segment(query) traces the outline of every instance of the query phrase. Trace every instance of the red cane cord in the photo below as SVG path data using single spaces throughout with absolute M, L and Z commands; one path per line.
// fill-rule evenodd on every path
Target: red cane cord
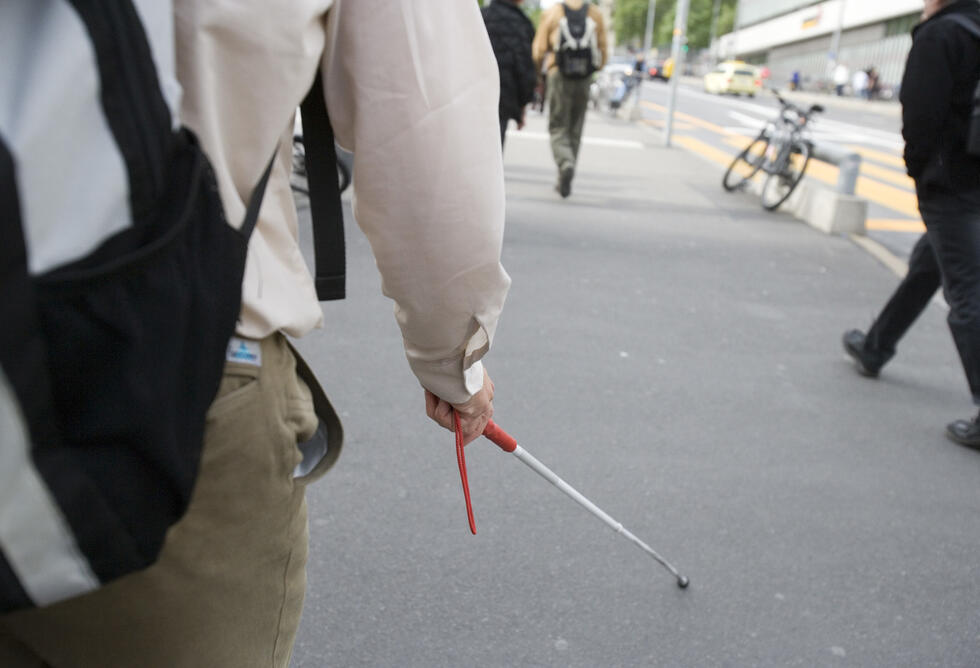
M 476 536 L 475 522 L 472 507 L 467 475 L 464 451 L 463 439 L 460 420 L 458 413 L 454 409 L 454 414 L 457 458 L 465 501 L 468 521 L 471 533 Z

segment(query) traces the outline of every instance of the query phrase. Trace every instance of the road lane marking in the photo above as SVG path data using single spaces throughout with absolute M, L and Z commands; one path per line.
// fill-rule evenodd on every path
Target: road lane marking
M 904 166 L 901 173 L 893 170 L 862 162 L 860 170 L 861 174 L 881 180 L 904 188 L 913 193 L 915 189 L 913 180 L 904 173 Z M 748 145 L 744 138 L 729 136 L 723 139 L 728 144 L 739 149 L 743 149 Z M 856 147 L 847 147 L 851 149 Z
M 650 126 L 660 128 L 664 128 L 666 124 L 666 121 L 662 119 L 642 119 L 643 123 Z M 684 122 L 674 123 L 673 129 L 683 131 L 688 131 L 694 128 L 692 124 Z
M 721 135 L 728 134 L 727 130 L 721 126 L 705 121 L 698 117 L 682 112 L 675 110 L 674 115 L 698 127 L 706 129 Z M 666 113 L 667 109 L 660 105 L 645 100 L 640 103 L 645 107 L 660 113 Z
M 884 184 L 867 177 L 859 176 L 856 186 L 857 195 L 891 210 L 898 212 L 911 218 L 919 217 L 917 199 L 914 193 Z M 836 185 L 839 172 L 837 168 L 823 162 L 812 160 L 807 170 L 807 176 L 812 176 L 832 186 Z
M 625 140 L 597 137 L 590 137 L 586 136 L 581 139 L 582 144 L 620 148 L 639 149 L 643 149 L 644 145 L 642 142 L 633 140 Z M 525 139 L 544 141 L 550 140 L 550 134 L 544 133 L 525 131 L 507 131 L 508 138 Z
M 905 167 L 904 159 L 899 155 L 878 151 L 855 145 L 849 145 L 845 148 L 856 152 L 865 159 L 901 169 L 904 173 Z
M 919 216 L 917 199 L 914 193 L 914 184 L 894 172 L 871 165 L 862 165 L 860 173 L 883 178 L 882 174 L 887 173 L 887 179 L 896 181 L 912 190 L 906 190 L 887 185 L 866 176 L 859 176 L 856 189 L 856 194 L 884 207 L 917 219 Z M 814 160 L 808 168 L 807 175 L 833 186 L 837 183 L 839 169 L 829 164 Z M 744 149 L 748 144 L 743 137 L 728 136 L 723 139 L 728 144 L 740 150 Z
M 734 156 L 703 141 L 687 135 L 678 135 L 673 138 L 675 143 L 703 157 L 725 167 L 727 167 L 733 160 Z
M 867 177 L 859 177 L 856 188 L 856 194 L 874 203 L 912 218 L 919 218 L 917 200 L 915 194 L 879 182 Z M 735 156 L 693 137 L 679 136 L 674 139 L 676 143 L 720 165 L 727 167 Z M 813 159 L 807 169 L 806 175 L 833 187 L 837 184 L 839 171 L 836 167 Z M 749 145 L 743 137 L 727 136 L 723 141 L 741 150 Z M 912 229 L 902 231 L 916 231 Z
M 915 188 L 914 180 L 907 176 L 904 170 L 901 172 L 871 164 L 863 161 L 860 167 L 860 172 L 902 187 L 914 192 Z
M 921 220 L 893 219 L 868 219 L 866 222 L 866 228 L 870 230 L 885 231 L 914 232 L 921 233 L 925 231 L 925 227 Z
M 734 111 L 728 111 L 728 116 L 746 127 L 754 128 L 758 130 L 765 126 L 768 121 Z
M 841 121 L 832 120 L 824 116 L 818 116 L 815 120 L 813 130 L 819 134 L 823 128 L 827 128 L 827 133 L 840 140 L 846 136 L 846 141 L 863 142 L 879 146 L 885 149 L 896 149 L 900 150 L 904 143 L 901 137 L 897 132 L 884 130 Z M 728 108 L 739 108 L 750 113 L 758 114 L 771 119 L 778 110 L 772 107 L 745 101 L 737 98 L 708 94 L 694 88 L 682 88 L 678 90 L 684 95 L 694 98 L 701 98 L 715 106 L 722 106 Z

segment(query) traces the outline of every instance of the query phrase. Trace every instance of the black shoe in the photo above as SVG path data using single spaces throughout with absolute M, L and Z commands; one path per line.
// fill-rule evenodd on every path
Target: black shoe
M 952 440 L 964 446 L 976 449 L 980 449 L 980 413 L 971 420 L 957 420 L 947 425 L 946 432 L 947 436 Z
M 868 350 L 866 346 L 866 335 L 859 330 L 848 330 L 843 336 L 842 340 L 843 346 L 848 355 L 854 359 L 857 364 L 857 371 L 862 375 L 869 377 L 877 377 L 881 368 L 893 356 L 894 352 Z
M 567 198 L 571 192 L 571 184 L 575 170 L 571 167 L 565 167 L 560 170 L 558 190 L 562 198 Z

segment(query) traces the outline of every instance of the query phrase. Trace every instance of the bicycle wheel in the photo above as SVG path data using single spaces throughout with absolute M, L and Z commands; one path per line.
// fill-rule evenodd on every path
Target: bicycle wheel
M 725 190 L 730 192 L 741 189 L 755 176 L 765 163 L 765 157 L 769 144 L 769 137 L 763 132 L 754 139 L 751 144 L 738 154 L 725 172 L 722 183 Z
M 763 208 L 772 212 L 788 199 L 803 177 L 810 158 L 810 145 L 806 142 L 798 141 L 794 142 L 781 170 L 768 174 L 763 186 L 761 196 Z

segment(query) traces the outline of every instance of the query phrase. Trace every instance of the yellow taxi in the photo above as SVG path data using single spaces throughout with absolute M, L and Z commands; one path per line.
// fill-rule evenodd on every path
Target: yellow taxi
M 709 93 L 722 94 L 733 94 L 737 95 L 744 94 L 752 98 L 762 87 L 762 79 L 757 68 L 742 61 L 733 60 L 720 63 L 712 70 L 703 76 L 704 91 Z

